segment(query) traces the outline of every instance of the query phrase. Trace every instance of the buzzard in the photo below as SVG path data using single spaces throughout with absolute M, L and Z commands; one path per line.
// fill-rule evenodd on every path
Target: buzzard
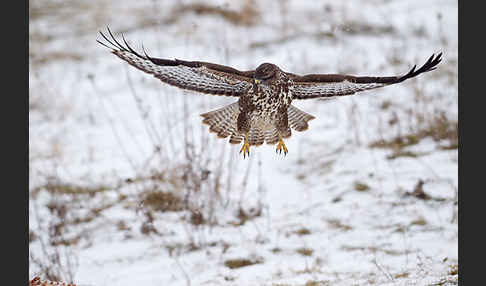
M 292 101 L 298 99 L 325 98 L 348 95 L 358 92 L 377 88 L 399 83 L 425 72 L 434 70 L 441 61 L 441 53 L 431 56 L 423 66 L 417 69 L 415 65 L 409 72 L 403 75 L 382 77 L 372 76 L 358 76 L 338 74 L 310 74 L 301 76 L 281 70 L 278 66 L 270 63 L 263 63 L 254 70 L 246 71 L 241 71 L 234 68 L 209 62 L 174 60 L 150 57 L 143 48 L 143 55 L 133 50 L 122 35 L 123 45 L 116 39 L 108 28 L 110 39 L 100 31 L 100 35 L 108 42 L 96 41 L 110 49 L 112 53 L 133 66 L 156 77 L 166 83 L 180 88 L 208 94 L 238 97 L 238 101 L 213 111 L 202 114 L 204 124 L 208 124 L 211 132 L 215 132 L 219 138 L 229 137 L 229 142 L 233 144 L 244 142 L 239 152 L 249 156 L 250 146 L 264 144 L 277 144 L 276 152 L 287 154 L 288 150 L 283 139 L 291 137 L 291 128 L 297 131 L 303 131 L 308 129 L 308 122 L 315 117 L 291 105 Z

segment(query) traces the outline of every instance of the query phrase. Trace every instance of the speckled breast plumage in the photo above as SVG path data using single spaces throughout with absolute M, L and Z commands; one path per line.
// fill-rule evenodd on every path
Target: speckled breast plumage
M 249 118 L 252 126 L 261 128 L 264 131 L 274 128 L 279 117 L 282 116 L 282 112 L 285 114 L 292 101 L 292 96 L 288 86 L 291 84 L 289 79 L 279 78 L 277 84 L 267 85 L 254 85 L 249 91 L 247 95 L 249 97 L 251 102 L 254 107 L 249 113 Z

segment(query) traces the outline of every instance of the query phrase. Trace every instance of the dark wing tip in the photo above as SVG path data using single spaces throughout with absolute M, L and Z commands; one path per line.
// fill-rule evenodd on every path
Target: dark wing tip
M 152 61 L 152 58 L 149 56 L 148 55 L 142 43 L 142 50 L 145 56 L 145 58 L 146 58 L 151 61 Z
M 114 43 L 110 40 L 108 38 L 103 32 L 99 31 L 100 35 L 104 38 L 107 43 L 111 45 L 112 46 L 108 46 L 108 45 L 104 43 L 99 40 L 97 40 L 97 42 L 110 49 L 114 50 L 118 50 L 120 47 L 119 47 Z M 108 27 L 107 26 L 108 31 L 110 31 Z
M 143 58 L 143 56 L 142 56 L 131 48 L 127 41 L 126 41 L 124 36 L 123 33 L 121 33 L 122 39 L 126 47 L 127 47 L 130 52 L 141 58 Z
M 417 70 L 414 69 L 416 69 L 416 65 L 406 74 L 403 76 L 399 77 L 396 81 L 396 83 L 401 82 L 408 79 L 416 76 L 422 73 L 431 71 L 437 68 L 437 66 L 442 60 L 442 52 L 440 52 L 440 53 L 436 55 L 434 54 L 428 59 L 424 65 Z
M 104 46 L 109 49 L 113 50 L 117 50 L 115 49 L 112 47 L 111 47 L 104 43 L 99 40 L 96 40 L 98 43 Z
M 130 53 L 142 59 L 151 61 L 153 64 L 167 66 L 174 66 L 182 64 L 187 65 L 192 62 L 188 62 L 179 60 L 171 60 L 155 58 L 149 56 L 146 51 L 142 44 L 143 55 L 135 51 L 129 44 L 122 32 L 121 35 L 122 41 L 117 40 L 108 26 L 107 28 L 108 33 L 99 32 L 106 42 L 103 42 L 97 39 L 97 42 L 106 47 L 112 50 L 112 52 L 116 54 L 121 51 Z
M 107 29 L 109 36 L 109 37 L 103 33 L 104 32 L 99 31 L 100 35 L 102 36 L 107 43 L 104 43 L 99 40 L 97 40 L 97 42 L 106 47 L 110 49 L 114 52 L 118 51 L 122 51 L 131 53 L 141 58 L 145 58 L 144 57 L 132 49 L 126 40 L 123 34 L 121 34 L 124 45 L 123 45 L 117 40 L 107 25 Z
M 159 65 L 161 64 L 161 59 L 157 59 L 149 56 L 144 47 L 142 43 L 142 49 L 144 56 L 144 58 L 150 61 L 154 64 Z

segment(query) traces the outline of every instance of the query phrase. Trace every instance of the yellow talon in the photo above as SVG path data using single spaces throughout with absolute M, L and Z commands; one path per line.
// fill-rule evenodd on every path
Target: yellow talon
M 288 152 L 288 149 L 286 148 L 285 143 L 284 143 L 282 138 L 279 138 L 279 142 L 276 149 L 276 152 L 281 154 L 283 149 L 285 157 Z
M 246 133 L 245 136 L 243 145 L 241 149 L 240 150 L 240 155 L 243 151 L 243 155 L 245 159 L 247 153 L 248 157 L 250 154 L 250 147 L 248 139 L 248 133 Z

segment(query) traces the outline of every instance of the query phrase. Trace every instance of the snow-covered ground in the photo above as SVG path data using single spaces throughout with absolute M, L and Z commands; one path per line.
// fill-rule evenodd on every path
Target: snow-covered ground
M 441 0 L 419 1 L 296 1 L 100 1 L 35 1 L 30 3 L 29 148 L 30 191 L 29 218 L 30 277 L 68 280 L 83 285 L 457 285 L 458 239 L 457 65 L 458 61 L 457 1 Z M 443 52 L 443 60 L 436 70 L 400 84 L 333 100 L 293 101 L 294 105 L 315 116 L 306 132 L 296 133 L 286 142 L 289 152 L 286 157 L 275 153 L 275 146 L 252 147 L 249 160 L 237 153 L 241 146 L 232 145 L 208 132 L 199 115 L 237 100 L 233 98 L 204 95 L 173 88 L 129 66 L 96 42 L 107 24 L 117 37 L 121 31 L 134 48 L 141 50 L 142 44 L 151 56 L 215 62 L 244 70 L 253 69 L 263 62 L 271 62 L 292 73 L 345 73 L 357 75 L 393 75 L 405 73 L 415 64 L 421 65 L 434 53 Z

